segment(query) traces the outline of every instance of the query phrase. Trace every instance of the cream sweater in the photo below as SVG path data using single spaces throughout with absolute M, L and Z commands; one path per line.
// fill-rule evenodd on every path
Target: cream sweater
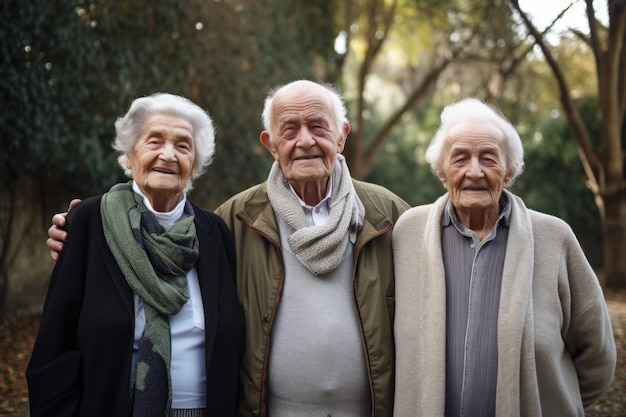
M 578 242 L 570 227 L 558 218 L 528 209 L 520 198 L 510 194 L 512 203 L 511 220 L 503 273 L 498 326 L 498 358 L 496 416 L 584 416 L 583 408 L 589 405 L 611 385 L 615 368 L 616 350 L 609 318 L 601 287 Z M 443 416 L 445 408 L 445 330 L 446 293 L 443 262 L 441 256 L 441 216 L 449 195 L 444 195 L 433 204 L 412 208 L 401 216 L 394 229 L 393 244 L 396 281 L 395 337 L 396 349 L 396 378 L 394 416 Z

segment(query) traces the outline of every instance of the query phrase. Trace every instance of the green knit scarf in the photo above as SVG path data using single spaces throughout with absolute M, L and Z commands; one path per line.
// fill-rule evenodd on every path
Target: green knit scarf
M 169 408 L 171 401 L 170 359 L 171 355 L 169 320 L 168 316 L 177 314 L 188 300 L 186 273 L 194 266 L 199 254 L 199 248 L 194 221 L 193 210 L 190 203 L 186 202 L 182 217 L 169 227 L 161 224 L 153 213 L 147 209 L 141 196 L 134 192 L 130 183 L 117 184 L 104 194 L 101 201 L 101 213 L 106 241 L 130 287 L 143 299 L 146 323 L 137 359 L 136 374 L 134 385 L 134 396 L 140 391 L 154 390 L 149 386 L 152 381 L 167 377 L 167 398 L 157 398 L 156 401 L 166 401 L 165 407 Z M 149 359 L 142 358 L 142 341 L 148 348 Z M 153 365 L 155 357 L 160 364 Z M 159 372 L 167 375 L 158 375 Z

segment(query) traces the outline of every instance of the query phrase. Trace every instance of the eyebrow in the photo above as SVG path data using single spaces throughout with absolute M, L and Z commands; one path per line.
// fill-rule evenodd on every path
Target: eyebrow
M 160 140 L 164 140 L 167 136 L 164 129 L 155 128 L 149 130 L 147 136 L 146 134 L 145 140 L 149 140 L 151 138 L 155 138 Z M 180 134 L 176 133 L 173 137 L 174 137 L 173 141 L 178 142 L 183 142 L 190 143 L 195 146 L 195 139 L 193 135 L 184 133 L 185 134 Z
M 282 118 L 278 120 L 279 124 L 280 125 L 296 123 L 299 125 L 302 118 L 306 123 L 317 122 L 321 122 L 330 123 L 330 118 L 321 113 L 319 114 L 301 117 L 299 116 L 287 116 Z

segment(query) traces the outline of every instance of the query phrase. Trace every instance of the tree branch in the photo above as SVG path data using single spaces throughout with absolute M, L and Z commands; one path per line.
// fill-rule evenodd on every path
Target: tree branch
M 563 73 L 552 53 L 548 47 L 543 36 L 532 23 L 525 12 L 521 10 L 518 0 L 511 0 L 511 3 L 522 19 L 530 33 L 541 50 L 556 79 L 560 95 L 560 100 L 563 107 L 578 146 L 580 158 L 589 181 L 590 187 L 594 193 L 599 193 L 600 189 L 604 187 L 604 177 L 603 168 L 592 146 L 587 129 L 583 122 L 579 112 L 574 105 L 573 100 L 570 94 L 570 90 Z

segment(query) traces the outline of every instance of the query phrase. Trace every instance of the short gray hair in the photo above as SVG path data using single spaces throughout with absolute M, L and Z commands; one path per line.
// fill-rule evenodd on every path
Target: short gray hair
M 460 123 L 477 120 L 490 123 L 502 131 L 504 143 L 506 147 L 506 156 L 507 172 L 514 171 L 510 184 L 524 171 L 524 152 L 522 142 L 518 133 L 511 123 L 500 111 L 480 100 L 473 98 L 465 98 L 444 108 L 441 114 L 441 123 L 427 149 L 425 159 L 430 165 L 431 170 L 437 175 L 441 169 L 443 146 L 451 128 Z
M 192 125 L 194 145 L 196 178 L 203 173 L 211 162 L 215 149 L 215 132 L 212 120 L 207 112 L 187 98 L 167 93 L 156 93 L 151 95 L 135 99 L 132 103 L 127 113 L 116 120 L 115 125 L 116 135 L 112 145 L 115 150 L 120 153 L 118 157 L 118 162 L 127 176 L 132 177 L 131 170 L 125 166 L 127 156 L 133 149 L 137 141 L 141 136 L 147 120 L 151 117 L 158 114 L 165 114 L 180 117 L 186 120 Z M 184 191 L 189 191 L 192 187 L 192 178 L 190 178 Z
M 331 104 L 337 129 L 343 134 L 343 125 L 348 122 L 347 115 L 347 111 L 344 99 L 340 90 L 332 84 L 328 83 L 317 83 L 312 81 L 302 80 L 298 80 L 285 85 L 280 85 L 271 89 L 265 99 L 262 115 L 262 121 L 264 130 L 270 134 L 270 140 L 272 140 L 272 130 L 274 122 L 272 118 L 272 106 L 273 100 L 278 93 L 285 88 L 292 86 L 295 83 L 299 83 L 304 82 L 318 85 L 326 89 L 331 100 Z

